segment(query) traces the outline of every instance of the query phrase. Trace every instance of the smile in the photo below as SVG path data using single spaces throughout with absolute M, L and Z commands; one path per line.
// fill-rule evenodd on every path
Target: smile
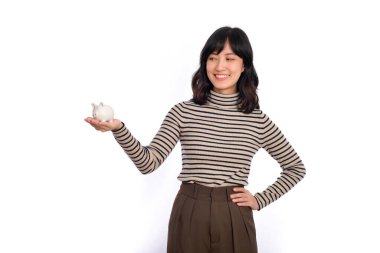
M 215 75 L 216 79 L 223 80 L 229 77 L 229 75 Z

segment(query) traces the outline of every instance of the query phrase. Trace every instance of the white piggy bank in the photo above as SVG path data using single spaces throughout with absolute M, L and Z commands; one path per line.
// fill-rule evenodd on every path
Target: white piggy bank
M 92 103 L 93 111 L 92 115 L 94 116 L 92 117 L 102 122 L 108 121 L 112 121 L 114 117 L 114 113 L 112 108 L 110 106 L 106 105 L 101 102 L 99 105 L 94 105 L 96 104 Z

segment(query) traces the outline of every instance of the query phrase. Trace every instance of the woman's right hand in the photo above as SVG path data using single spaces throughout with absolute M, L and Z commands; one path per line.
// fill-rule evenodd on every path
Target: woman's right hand
M 103 132 L 110 131 L 114 131 L 120 129 L 123 125 L 121 121 L 117 119 L 113 119 L 112 121 L 102 122 L 98 120 L 91 117 L 88 117 L 84 119 L 84 120 L 97 130 Z

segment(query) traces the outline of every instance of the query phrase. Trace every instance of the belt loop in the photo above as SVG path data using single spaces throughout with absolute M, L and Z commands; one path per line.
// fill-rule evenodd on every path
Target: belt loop
M 226 191 L 227 202 L 231 201 L 231 200 L 230 196 L 233 191 L 233 187 L 228 187 L 227 186 Z
M 194 188 L 193 192 L 194 196 L 192 197 L 197 198 L 198 198 L 198 191 L 199 187 L 198 186 L 196 183 L 193 183 L 193 190 Z

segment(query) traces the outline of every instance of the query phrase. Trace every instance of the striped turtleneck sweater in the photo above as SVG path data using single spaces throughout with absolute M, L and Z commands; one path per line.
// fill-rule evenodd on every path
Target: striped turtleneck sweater
M 224 95 L 211 90 L 206 105 L 198 105 L 190 100 L 178 103 L 171 108 L 164 119 L 160 128 L 149 145 L 143 146 L 124 125 L 119 130 L 113 131 L 113 135 L 125 152 L 129 156 L 141 173 L 146 174 L 151 173 L 161 165 L 171 152 L 179 140 L 182 148 L 182 169 L 178 177 L 180 181 L 199 184 L 210 187 L 235 186 L 244 186 L 248 184 L 248 177 L 250 172 L 251 160 L 260 148 L 264 148 L 280 165 L 282 172 L 275 182 L 262 192 L 254 194 L 259 204 L 259 210 L 276 200 L 287 192 L 305 176 L 305 167 L 299 156 L 280 130 L 262 110 L 256 109 L 248 114 L 238 111 L 239 93 Z

